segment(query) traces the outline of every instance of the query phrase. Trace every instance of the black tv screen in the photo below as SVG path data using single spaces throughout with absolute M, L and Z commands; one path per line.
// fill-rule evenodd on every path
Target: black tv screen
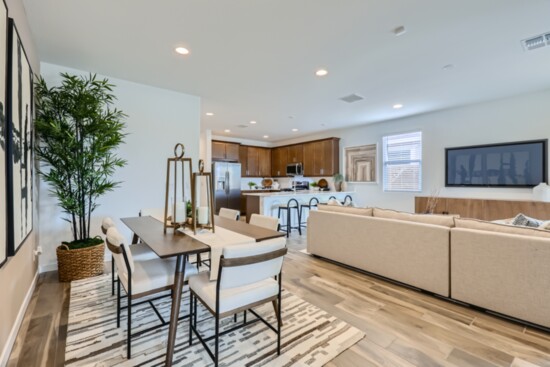
M 542 182 L 547 182 L 547 140 L 530 141 L 452 148 L 446 148 L 446 186 L 477 187 L 533 187 Z

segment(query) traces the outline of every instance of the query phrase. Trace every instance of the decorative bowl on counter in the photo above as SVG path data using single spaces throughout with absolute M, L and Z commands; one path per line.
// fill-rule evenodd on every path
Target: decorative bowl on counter
M 324 189 L 328 187 L 328 183 L 326 179 L 320 179 L 318 182 L 318 186 L 320 189 Z
M 261 183 L 262 186 L 265 187 L 271 187 L 273 184 L 273 180 L 270 178 L 264 178 Z

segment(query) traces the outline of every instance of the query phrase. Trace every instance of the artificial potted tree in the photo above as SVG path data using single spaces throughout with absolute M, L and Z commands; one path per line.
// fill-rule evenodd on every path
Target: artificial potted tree
M 77 76 L 61 73 L 62 81 L 60 85 L 49 88 L 42 77 L 35 83 L 36 108 L 35 129 L 37 141 L 35 148 L 35 155 L 41 163 L 37 172 L 50 187 L 50 191 L 57 199 L 59 205 L 65 215 L 63 219 L 71 225 L 72 239 L 63 242 L 57 249 L 59 280 L 65 282 L 102 274 L 104 265 L 104 244 L 100 237 L 90 238 L 91 213 L 98 207 L 97 199 L 120 184 L 110 179 L 116 169 L 123 166 L 127 163 L 116 156 L 115 151 L 123 141 L 124 119 L 127 115 L 111 106 L 116 97 L 112 94 L 113 86 L 107 79 L 98 80 L 95 75 Z

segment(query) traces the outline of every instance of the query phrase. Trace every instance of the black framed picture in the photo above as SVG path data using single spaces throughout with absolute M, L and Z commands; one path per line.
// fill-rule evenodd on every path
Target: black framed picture
M 6 167 L 7 147 L 7 134 L 6 105 L 7 84 L 6 80 L 7 64 L 8 25 L 7 6 L 3 0 L 0 5 L 0 96 L 0 267 L 6 262 L 7 256 L 7 243 L 8 238 L 7 221 L 7 171 Z
M 33 101 L 33 73 L 25 50 L 13 19 L 9 18 L 9 25 L 8 48 L 9 52 L 8 73 L 8 106 L 8 150 L 8 178 L 7 182 L 8 188 L 8 255 L 12 256 L 16 253 L 33 228 Z

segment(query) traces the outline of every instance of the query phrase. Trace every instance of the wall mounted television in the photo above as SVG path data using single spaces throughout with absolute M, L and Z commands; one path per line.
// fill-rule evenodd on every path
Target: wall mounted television
M 445 148 L 446 162 L 446 174 L 445 187 L 533 187 L 542 182 L 547 182 L 547 149 L 548 139 L 541 140 L 516 142 L 474 146 Z

